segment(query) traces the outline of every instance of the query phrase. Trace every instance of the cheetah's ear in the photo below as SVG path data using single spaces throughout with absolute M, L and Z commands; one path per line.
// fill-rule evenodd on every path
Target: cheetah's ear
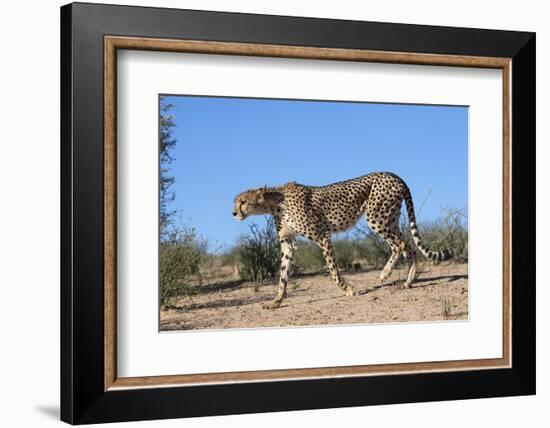
M 266 187 L 258 189 L 257 203 L 261 204 L 265 202 Z
M 257 203 L 261 204 L 265 202 L 267 193 L 267 186 L 265 186 L 262 188 L 257 189 Z

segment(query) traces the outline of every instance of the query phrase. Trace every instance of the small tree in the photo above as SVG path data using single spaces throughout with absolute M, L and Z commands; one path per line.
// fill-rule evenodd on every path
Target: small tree
M 198 240 L 195 229 L 180 229 L 167 232 L 165 238 L 160 244 L 160 258 L 159 262 L 160 280 L 160 304 L 165 307 L 173 298 L 191 294 L 192 290 L 189 281 L 191 276 L 198 273 L 202 256 L 205 254 L 206 247 L 206 243 Z
M 242 279 L 253 281 L 258 286 L 264 281 L 275 276 L 279 270 L 280 264 L 280 252 L 279 245 L 273 219 L 268 216 L 265 227 L 261 228 L 255 222 L 249 226 L 249 234 L 241 238 L 239 249 L 239 262 L 241 266 L 240 270 Z
M 168 238 L 168 229 L 174 215 L 175 211 L 169 208 L 170 203 L 175 199 L 175 193 L 170 189 L 175 180 L 173 176 L 169 175 L 169 170 L 170 164 L 176 159 L 173 157 L 172 150 L 177 142 L 173 134 L 173 129 L 176 125 L 173 117 L 170 113 L 173 107 L 163 95 L 159 99 L 160 105 L 159 135 L 160 167 L 159 185 L 160 195 L 160 230 L 161 240 Z

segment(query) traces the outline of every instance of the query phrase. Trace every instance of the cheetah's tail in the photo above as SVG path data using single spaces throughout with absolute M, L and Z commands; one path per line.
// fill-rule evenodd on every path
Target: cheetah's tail
M 431 250 L 424 245 L 420 237 L 416 223 L 416 220 L 414 211 L 414 207 L 410 190 L 406 186 L 406 192 L 404 196 L 407 212 L 409 219 L 411 232 L 414 242 L 417 247 L 424 255 L 426 257 L 434 261 L 442 261 L 447 260 L 454 257 L 454 253 L 452 249 L 446 249 L 438 252 Z

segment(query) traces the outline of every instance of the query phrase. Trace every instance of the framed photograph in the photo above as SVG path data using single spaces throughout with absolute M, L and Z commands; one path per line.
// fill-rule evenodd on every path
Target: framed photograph
M 62 194 L 61 371 L 61 419 L 76 424 L 535 394 L 535 37 L 534 33 L 76 3 L 61 7 L 61 190 Z

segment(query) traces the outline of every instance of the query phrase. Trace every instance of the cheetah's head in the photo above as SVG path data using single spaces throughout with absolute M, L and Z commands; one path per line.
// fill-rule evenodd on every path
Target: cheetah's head
M 268 213 L 265 206 L 267 187 L 248 190 L 236 196 L 234 203 L 232 215 L 240 221 L 251 215 L 263 214 Z

